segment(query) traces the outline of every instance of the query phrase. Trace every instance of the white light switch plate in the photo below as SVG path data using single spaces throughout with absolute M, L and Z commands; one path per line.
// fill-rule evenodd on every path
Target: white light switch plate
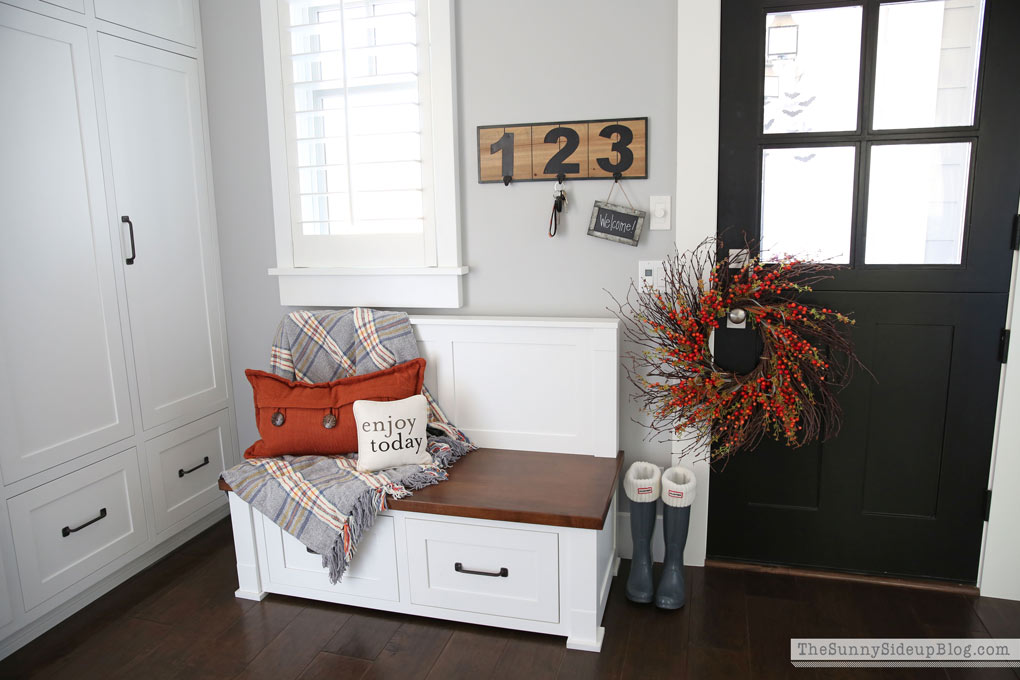
M 729 267 L 731 269 L 738 269 L 744 266 L 749 260 L 749 253 L 747 249 L 729 249 L 728 253 Z
M 650 230 L 670 230 L 671 226 L 671 196 L 650 196 Z
M 639 261 L 639 269 L 638 278 L 639 284 L 642 288 L 647 285 L 660 290 L 664 289 L 664 272 L 662 260 L 646 260 L 644 261 Z

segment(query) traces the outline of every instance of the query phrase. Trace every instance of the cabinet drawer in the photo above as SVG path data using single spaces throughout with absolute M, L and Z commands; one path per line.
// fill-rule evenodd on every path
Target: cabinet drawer
M 216 413 L 152 439 L 145 446 L 157 533 L 161 533 L 203 507 L 223 498 L 217 486 L 219 475 L 227 466 L 226 458 L 232 447 L 228 411 L 225 409 Z
M 511 529 L 437 521 L 408 519 L 406 523 L 411 601 L 416 604 L 501 616 L 552 622 L 559 621 L 558 556 L 558 536 L 554 533 Z
M 330 584 L 327 570 L 322 567 L 322 559 L 320 555 L 308 552 L 304 545 L 269 519 L 262 516 L 269 570 L 269 579 L 271 583 L 376 599 L 395 601 L 399 600 L 394 520 L 390 517 L 381 515 L 376 517 L 374 525 L 363 537 L 358 546 L 356 555 L 341 581 L 334 585 Z
M 141 544 L 147 540 L 136 451 L 131 449 L 12 498 L 8 502 L 18 568 L 25 606 L 29 610 Z

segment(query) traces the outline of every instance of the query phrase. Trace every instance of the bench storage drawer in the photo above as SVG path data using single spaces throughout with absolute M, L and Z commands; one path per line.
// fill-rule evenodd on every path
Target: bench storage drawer
M 9 499 L 8 504 L 25 607 L 29 610 L 145 542 L 147 538 L 136 449 L 130 449 Z
M 330 584 L 327 571 L 322 565 L 321 555 L 309 552 L 303 544 L 268 518 L 259 515 L 263 525 L 269 574 L 268 579 L 271 583 L 381 600 L 399 601 L 399 594 L 394 519 L 380 514 L 369 532 L 361 540 L 356 555 L 340 582 L 334 585 Z
M 406 523 L 411 602 L 415 604 L 499 616 L 550 622 L 559 622 L 559 581 L 558 534 L 551 532 L 512 529 L 453 522 L 409 519 Z

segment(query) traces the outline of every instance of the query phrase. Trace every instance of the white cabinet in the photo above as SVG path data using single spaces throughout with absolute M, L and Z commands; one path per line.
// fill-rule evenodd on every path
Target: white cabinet
M 157 437 L 145 444 L 150 485 L 157 533 L 166 531 L 211 503 L 224 502 L 223 494 L 218 488 L 219 474 L 232 465 L 231 454 L 233 447 L 228 409 L 216 413 Z
M 136 450 L 130 449 L 10 499 L 8 505 L 25 608 L 29 610 L 144 542 L 147 539 Z
M 132 435 L 133 431 L 124 351 L 115 283 L 111 235 L 108 225 L 87 33 L 84 28 L 0 4 L 0 191 L 4 243 L 0 251 L 0 406 L 0 464 L 7 484 Z
M 5 570 L 2 556 L 0 556 L 0 630 L 14 619 L 14 609 L 8 591 Z
M 227 394 L 215 243 L 211 222 L 198 64 L 197 60 L 100 33 L 100 48 L 114 181 L 115 215 L 131 219 L 123 227 L 134 232 L 134 264 L 124 267 L 143 424 L 145 429 L 224 404 Z
M 80 13 L 84 13 L 85 10 L 84 5 L 84 0 L 43 0 L 44 2 L 71 10 Z
M 58 621 L 170 550 L 169 537 L 208 526 L 225 499 L 215 486 L 219 472 L 238 458 L 228 382 L 217 243 L 209 179 L 196 2 L 187 0 L 0 0 L 0 262 L 0 473 L 0 529 L 12 528 L 12 541 L 0 540 L 0 659 L 28 638 L 25 627 Z M 165 50 L 169 39 L 195 48 L 172 47 L 191 56 Z
M 193 0 L 95 0 L 95 9 L 97 18 L 153 35 L 190 46 L 196 46 L 195 9 Z

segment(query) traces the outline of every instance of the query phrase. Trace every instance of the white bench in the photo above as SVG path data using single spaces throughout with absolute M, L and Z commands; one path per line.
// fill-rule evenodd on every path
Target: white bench
M 599 651 L 604 633 L 601 622 L 610 585 L 619 561 L 616 555 L 616 487 L 622 456 L 618 452 L 618 323 L 614 320 L 441 317 L 411 317 L 422 354 L 428 361 L 426 382 L 453 422 L 481 447 L 451 468 L 449 480 L 391 504 L 360 544 L 357 555 L 341 583 L 331 585 L 319 557 L 235 495 L 229 493 L 240 588 L 236 596 L 259 600 L 272 593 L 437 618 L 566 636 L 568 648 Z

